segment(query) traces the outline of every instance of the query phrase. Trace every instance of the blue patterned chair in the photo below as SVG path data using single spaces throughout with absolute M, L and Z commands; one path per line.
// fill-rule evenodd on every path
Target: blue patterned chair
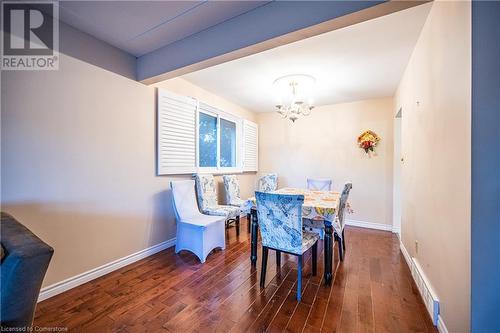
M 233 175 L 224 175 L 223 178 L 226 196 L 226 203 L 231 206 L 237 207 L 241 209 L 242 205 L 246 202 L 240 197 L 240 187 L 239 182 L 237 176 Z M 248 233 L 250 233 L 250 226 L 251 216 L 249 211 L 240 211 L 246 214 L 247 218 Z
M 216 216 L 224 216 L 226 221 L 226 228 L 233 221 L 236 225 L 236 232 L 239 236 L 240 208 L 228 205 L 219 205 L 218 203 L 215 179 L 212 174 L 195 174 L 196 188 L 198 200 L 198 204 L 200 211 L 204 214 Z
M 340 235 L 335 231 L 335 239 L 339 244 L 339 256 L 341 261 L 345 260 L 344 259 L 344 255 L 346 250 L 344 230 L 345 224 L 345 219 L 344 221 L 346 207 L 349 194 L 352 187 L 352 182 L 346 182 L 342 191 L 337 211 L 338 212 L 336 216 L 337 222 L 336 220 L 338 226 L 339 224 L 341 231 Z
M 240 207 L 244 204 L 244 200 L 241 199 L 240 194 L 240 187 L 238 179 L 235 175 L 224 175 L 223 178 L 226 194 L 226 203 L 231 206 Z
M 271 192 L 277 190 L 277 186 L 278 178 L 277 174 L 273 173 L 262 176 L 262 177 L 259 178 L 258 183 L 258 191 L 263 192 Z
M 262 253 L 261 287 L 265 287 L 265 281 L 269 248 L 275 250 L 277 255 L 277 264 L 280 264 L 281 251 L 298 256 L 298 268 L 297 299 L 300 303 L 301 297 L 301 290 L 303 255 L 306 251 L 312 247 L 313 251 L 312 256 L 312 267 L 313 275 L 317 274 L 317 242 L 319 238 L 319 234 L 303 231 L 302 225 L 302 207 L 304 200 L 304 195 L 291 195 L 256 192 L 256 197 L 258 220 L 261 233 L 263 250 Z

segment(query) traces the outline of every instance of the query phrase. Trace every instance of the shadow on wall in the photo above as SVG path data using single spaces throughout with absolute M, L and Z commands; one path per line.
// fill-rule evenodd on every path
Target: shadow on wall
M 95 212 L 99 205 L 92 202 L 82 203 L 42 202 L 2 203 L 2 210 L 13 216 L 45 242 L 54 248 L 54 255 L 43 283 L 44 287 L 74 276 L 155 245 L 175 237 L 175 218 L 171 201 L 171 191 L 163 191 L 154 195 L 151 200 L 152 205 L 145 211 L 138 212 L 126 211 Z
M 223 179 L 221 176 L 220 179 L 217 179 L 216 177 L 217 194 L 218 198 L 218 203 L 226 205 L 227 204 L 225 187 L 224 184 Z
M 88 34 L 82 32 L 62 22 L 59 22 L 60 40 L 60 48 L 59 52 L 72 57 L 133 80 L 137 80 L 135 71 L 136 63 L 136 58 L 131 55 Z
M 157 244 L 165 240 L 165 235 L 173 235 L 169 238 L 175 237 L 176 233 L 176 223 L 175 212 L 173 206 L 173 198 L 171 188 L 157 193 L 153 195 L 152 222 L 149 232 L 149 244 Z M 166 233 L 164 232 L 166 227 Z
M 59 53 L 60 53 L 68 56 L 96 66 L 125 77 L 135 81 L 136 79 L 136 57 L 91 35 L 81 31 L 59 20 L 59 37 Z M 32 3 L 28 6 L 46 13 L 52 15 L 36 4 Z M 61 66 L 59 70 L 64 69 Z

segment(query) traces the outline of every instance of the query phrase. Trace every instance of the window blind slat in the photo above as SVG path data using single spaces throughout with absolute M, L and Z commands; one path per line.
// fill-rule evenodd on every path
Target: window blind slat
M 243 171 L 258 171 L 258 126 L 257 124 L 247 120 L 244 120 L 243 125 L 243 142 L 244 146 L 243 153 Z
M 157 139 L 157 150 L 158 154 L 157 161 L 157 171 L 159 175 L 189 173 L 194 173 L 196 170 L 196 114 L 197 101 L 191 98 L 174 94 L 158 88 L 157 99 L 158 97 L 157 110 Z

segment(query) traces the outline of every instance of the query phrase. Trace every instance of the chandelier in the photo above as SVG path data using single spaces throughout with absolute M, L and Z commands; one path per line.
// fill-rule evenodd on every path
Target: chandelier
M 302 74 L 294 74 L 292 75 L 286 75 L 275 80 L 273 84 L 277 98 L 276 110 L 283 118 L 291 120 L 293 122 L 302 116 L 306 116 L 310 115 L 312 109 L 314 108 L 312 98 L 312 92 L 315 81 L 313 76 Z

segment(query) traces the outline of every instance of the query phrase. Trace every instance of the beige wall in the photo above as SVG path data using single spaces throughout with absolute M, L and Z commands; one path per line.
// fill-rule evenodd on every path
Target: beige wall
M 263 113 L 258 115 L 259 127 L 259 150 L 260 172 L 278 172 L 280 186 L 288 186 L 305 187 L 307 177 L 329 178 L 333 179 L 334 189 L 340 190 L 344 182 L 350 180 L 354 183 L 349 200 L 355 212 L 346 218 L 371 223 L 392 225 L 392 169 L 393 147 L 393 98 L 384 98 L 318 107 L 312 111 L 311 115 L 300 119 L 293 123 L 281 118 L 277 113 Z M 382 138 L 374 156 L 369 157 L 357 145 L 357 137 L 366 129 L 372 129 Z
M 44 287 L 175 237 L 175 224 L 168 181 L 191 176 L 155 176 L 155 89 L 77 59 L 61 54 L 59 71 L 2 72 L 2 125 L 1 142 L 2 209 L 12 214 L 56 250 L 44 282 Z M 254 120 L 255 115 L 180 79 L 160 84 L 173 91 L 198 97 L 218 107 Z M 246 174 L 241 176 L 243 184 L 243 196 L 251 193 L 255 175 Z
M 471 115 L 471 2 L 435 2 L 413 53 L 396 95 L 395 112 L 401 106 L 403 110 L 402 127 L 402 153 L 405 161 L 402 166 L 402 240 L 410 255 L 418 260 L 440 299 L 440 312 L 444 322 L 450 332 L 469 332 L 470 312 L 470 229 Z M 418 252 L 415 244 L 418 240 Z

